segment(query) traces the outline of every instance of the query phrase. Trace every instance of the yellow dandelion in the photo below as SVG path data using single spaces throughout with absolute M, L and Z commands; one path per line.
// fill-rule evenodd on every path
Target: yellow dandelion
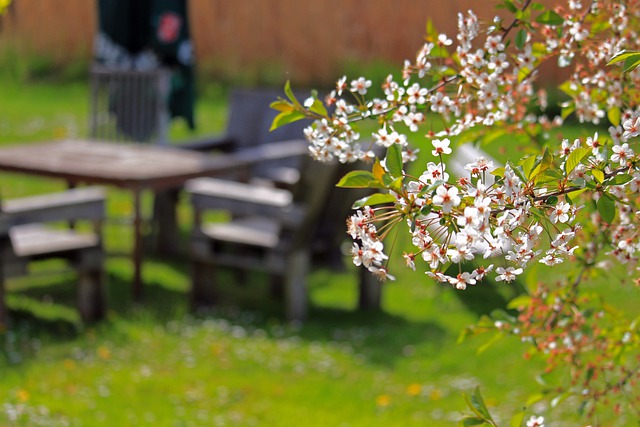
M 210 345 L 210 349 L 211 353 L 215 356 L 220 356 L 224 353 L 225 349 L 224 350 L 224 345 L 218 343 Z
M 68 132 L 66 128 L 67 127 L 63 127 L 59 126 L 53 129 L 53 131 L 54 137 L 57 139 L 68 137 Z
M 438 389 L 433 389 L 430 394 L 430 399 L 436 401 L 434 400 L 439 400 L 442 398 L 442 394 L 440 390 Z
M 111 354 L 110 350 L 106 347 L 104 346 L 100 346 L 97 350 L 98 357 L 103 360 L 108 360 L 111 358 Z
M 406 390 L 406 394 L 410 396 L 416 396 L 420 395 L 422 391 L 422 386 L 419 384 L 415 383 L 409 385 Z
M 76 367 L 76 363 L 74 360 L 70 359 L 65 359 L 63 363 L 64 368 L 68 370 L 72 370 Z
M 29 392 L 23 389 L 21 389 L 17 391 L 16 394 L 17 399 L 21 402 L 25 402 L 29 400 L 30 396 Z
M 379 395 L 376 399 L 376 405 L 380 407 L 384 407 L 388 406 L 391 402 L 391 398 L 389 395 L 385 394 L 381 395 Z

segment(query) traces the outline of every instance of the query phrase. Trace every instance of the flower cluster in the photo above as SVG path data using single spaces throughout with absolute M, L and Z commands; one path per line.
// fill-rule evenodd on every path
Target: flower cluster
M 350 81 L 344 75 L 324 101 L 333 108 L 331 115 L 318 99 L 310 98 L 301 113 L 316 120 L 305 131 L 312 155 L 321 160 L 337 158 L 342 162 L 373 161 L 381 150 L 388 150 L 385 160 L 377 161 L 370 179 L 364 185 L 360 175 L 341 184 L 385 189 L 389 197 L 366 202 L 349 220 L 349 233 L 355 240 L 352 252 L 354 263 L 365 267 L 383 279 L 391 278 L 386 268 L 388 260 L 382 241 L 390 228 L 406 221 L 416 251 L 402 254 L 408 266 L 415 269 L 418 258 L 423 260 L 431 277 L 460 289 L 477 283 L 489 272 L 499 281 L 512 282 L 534 258 L 550 267 L 573 255 L 578 247 L 571 243 L 580 227 L 576 219 L 586 189 L 587 206 L 596 201 L 598 214 L 611 229 L 612 254 L 622 260 L 633 260 L 640 246 L 631 224 L 634 216 L 632 194 L 638 186 L 633 140 L 640 132 L 640 113 L 633 104 L 633 95 L 622 90 L 624 84 L 636 84 L 640 72 L 623 73 L 620 66 L 607 67 L 606 60 L 622 48 L 636 48 L 632 24 L 640 21 L 640 3 L 591 1 L 588 6 L 576 0 L 552 10 L 525 0 L 519 10 L 511 0 L 506 3 L 518 17 L 509 24 L 498 16 L 486 28 L 472 11 L 458 16 L 458 32 L 454 39 L 430 29 L 425 42 L 413 61 L 405 61 L 400 80 L 390 74 L 381 85 L 380 96 L 368 97 L 373 84 L 363 76 Z M 606 117 L 611 125 L 605 138 L 596 133 L 585 140 L 563 140 L 556 149 L 549 145 L 542 153 L 502 167 L 479 155 L 464 162 L 464 173 L 451 174 L 446 164 L 459 163 L 453 144 L 481 140 L 510 132 L 524 139 L 544 140 L 550 127 L 562 124 L 563 118 L 573 113 L 582 122 L 597 124 Z M 559 87 L 571 99 L 563 104 L 562 115 L 551 119 L 529 108 L 537 104 L 540 112 L 549 106 L 545 91 L 533 88 L 540 64 L 554 57 L 560 67 L 574 66 L 568 81 Z M 406 171 L 407 163 L 418 158 L 414 140 L 427 144 L 435 161 L 428 161 L 417 178 Z M 362 139 L 357 124 L 365 119 L 375 119 L 378 126 L 370 139 Z M 476 260 L 476 269 L 452 273 L 448 266 Z M 619 226 L 611 224 L 619 211 Z
M 579 226 L 567 226 L 575 217 L 578 207 L 564 201 L 552 200 L 558 194 L 538 189 L 543 195 L 535 196 L 525 185 L 526 179 L 509 165 L 499 172 L 490 160 L 481 157 L 463 166 L 468 174 L 452 183 L 444 161 L 427 163 L 425 172 L 416 179 L 407 179 L 407 185 L 393 190 L 393 206 L 372 207 L 366 205 L 348 219 L 349 234 L 361 244 L 355 244 L 352 252 L 356 265 L 362 265 L 382 277 L 380 270 L 387 259 L 375 224 L 386 226 L 406 218 L 415 252 L 403 254 L 407 265 L 415 270 L 417 258 L 421 258 L 428 266 L 427 274 L 437 281 L 450 284 L 461 290 L 480 281 L 489 273 L 495 274 L 497 281 L 512 282 L 529 263 L 541 253 L 536 248 L 542 237 L 550 238 L 549 247 L 540 259 L 543 264 L 555 265 L 574 252 L 577 246 L 570 246 Z M 450 264 L 460 264 L 467 261 L 491 259 L 500 256 L 507 265 L 494 268 L 494 264 L 481 263 L 471 271 L 460 271 L 455 275 L 444 274 Z M 433 153 L 442 159 L 451 152 L 449 139 L 432 140 Z M 551 226 L 545 235 L 545 225 Z
M 579 286 L 585 272 L 618 261 L 637 274 L 640 257 L 640 155 L 637 143 L 640 132 L 640 37 L 640 0 L 568 0 L 551 8 L 530 0 L 502 0 L 503 14 L 487 21 L 470 11 L 458 15 L 458 30 L 454 37 L 436 32 L 428 24 L 426 40 L 413 60 L 405 61 L 399 76 L 389 75 L 377 89 L 367 77 L 341 78 L 323 102 L 314 95 L 301 105 L 290 92 L 273 106 L 280 111 L 280 124 L 306 117 L 314 120 L 305 132 L 313 156 L 319 160 L 339 159 L 343 163 L 372 162 L 371 171 L 350 171 L 338 186 L 379 190 L 373 195 L 357 201 L 346 226 L 353 240 L 352 261 L 384 280 L 391 279 L 384 242 L 392 230 L 408 232 L 413 248 L 401 255 L 409 269 L 423 269 L 429 277 L 461 291 L 490 277 L 499 282 L 512 283 L 533 263 L 554 266 L 570 258 L 581 273 L 552 294 L 540 286 L 512 323 L 494 327 L 518 335 L 533 345 L 538 353 L 548 355 L 548 367 L 569 365 L 573 390 L 584 402 L 602 402 L 606 395 L 623 390 L 640 379 L 636 324 L 612 327 L 601 324 L 603 310 L 582 309 Z M 494 140 L 520 146 L 521 158 L 500 164 L 476 148 Z M 543 64 L 554 64 L 567 79 L 556 87 L 564 101 L 552 109 L 545 80 L 538 86 Z M 550 131 L 572 117 L 588 131 L 579 137 L 552 139 Z M 364 120 L 377 126 L 370 136 L 360 130 Z M 543 417 L 532 417 L 526 425 L 542 425 Z M 619 361 L 614 367 L 603 355 Z

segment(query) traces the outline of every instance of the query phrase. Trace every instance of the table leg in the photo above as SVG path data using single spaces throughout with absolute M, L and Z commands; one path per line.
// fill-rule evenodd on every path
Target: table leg
M 157 255 L 169 257 L 176 257 L 182 255 L 179 229 L 177 219 L 177 208 L 179 197 L 179 189 L 171 189 L 169 190 L 157 191 L 154 196 L 153 224 L 152 243 L 152 251 Z
M 134 192 L 134 223 L 133 221 L 134 235 L 133 262 L 134 273 L 133 280 L 133 297 L 135 301 L 140 301 L 142 297 L 142 253 L 143 249 L 142 234 L 141 194 L 141 191 L 137 188 Z

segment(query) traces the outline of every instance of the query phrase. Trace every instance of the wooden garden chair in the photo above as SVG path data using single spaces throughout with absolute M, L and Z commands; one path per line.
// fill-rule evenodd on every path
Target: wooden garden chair
M 31 261 L 53 258 L 61 258 L 71 262 L 78 275 L 77 296 L 77 304 L 81 319 L 85 321 L 99 320 L 105 313 L 103 266 L 104 253 L 102 245 L 101 223 L 105 215 L 105 195 L 103 189 L 95 187 L 86 187 L 69 190 L 64 192 L 3 201 L 0 211 L 0 326 L 7 326 L 8 312 L 5 301 L 5 278 L 28 274 L 28 266 Z M 80 232 L 75 229 L 76 221 L 90 221 L 93 226 L 93 232 Z M 59 227 L 60 222 L 70 226 L 65 228 Z
M 335 166 L 314 161 L 307 157 L 304 162 L 305 172 L 293 190 L 265 187 L 219 179 L 202 178 L 190 181 L 187 186 L 195 212 L 194 228 L 190 246 L 192 261 L 192 283 L 191 298 L 194 306 L 214 303 L 216 299 L 216 267 L 229 267 L 240 270 L 260 270 L 268 272 L 274 281 L 283 284 L 287 319 L 303 320 L 307 313 L 307 292 L 305 280 L 310 267 L 310 241 L 318 224 L 322 207 L 333 184 Z M 202 223 L 203 213 L 209 209 L 222 209 L 243 213 L 224 223 Z
M 287 141 L 304 139 L 304 128 L 310 123 L 304 120 L 289 124 L 273 131 L 269 130 L 272 122 L 278 112 L 270 108 L 270 104 L 282 95 L 282 91 L 270 88 L 236 88 L 231 91 L 229 99 L 229 113 L 226 129 L 223 134 L 178 145 L 183 148 L 200 151 L 215 151 L 227 153 L 241 153 L 246 150 L 260 146 L 269 145 L 273 153 L 270 159 L 255 163 L 248 174 L 242 178 L 255 180 L 261 179 L 263 184 L 272 184 L 284 186 L 293 185 L 298 181 L 301 156 L 298 151 L 290 152 L 287 146 L 278 143 Z M 276 154 L 277 147 L 283 147 Z

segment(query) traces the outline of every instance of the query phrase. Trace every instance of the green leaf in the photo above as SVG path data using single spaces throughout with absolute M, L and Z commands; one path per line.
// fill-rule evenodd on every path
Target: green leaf
M 372 168 L 372 172 L 375 178 L 379 183 L 383 183 L 384 181 L 384 176 L 387 175 L 385 170 L 383 166 L 381 165 L 380 161 L 377 157 Z
M 611 25 L 608 21 L 602 20 L 598 22 L 593 22 L 591 28 L 591 32 L 592 34 L 596 34 L 607 30 L 611 27 Z
M 589 402 L 588 400 L 583 400 L 580 404 L 578 408 L 577 413 L 581 416 L 583 416 L 586 408 Z
M 382 176 L 382 182 L 385 187 L 386 188 L 391 189 L 397 192 L 401 192 L 402 190 L 402 182 L 403 178 L 402 177 L 396 178 L 394 179 L 390 174 L 386 174 Z
M 393 203 L 397 200 L 392 194 L 386 193 L 375 193 L 375 194 L 362 198 L 356 201 L 352 206 L 353 209 L 357 209 L 364 206 L 372 206 L 382 204 Z
M 616 216 L 616 208 L 615 201 L 607 195 L 609 194 L 603 193 L 597 202 L 597 209 L 600 215 L 604 221 L 608 223 L 612 223 Z
M 527 34 L 526 30 L 522 29 L 520 29 L 516 35 L 515 38 L 515 44 L 517 48 L 521 50 L 524 46 L 527 40 Z
M 598 169 L 592 169 L 592 171 L 591 171 L 593 176 L 598 183 L 602 183 L 604 180 L 605 179 L 604 172 Z
M 303 107 L 297 99 L 294 94 L 291 88 L 290 82 L 288 79 L 285 84 L 284 91 L 287 96 L 289 99 L 293 104 L 295 106 L 300 109 L 304 108 Z
M 576 96 L 578 92 L 576 88 L 575 89 L 571 82 L 567 81 L 563 82 L 561 85 L 557 87 L 564 93 L 570 96 L 571 97 Z
M 498 167 L 491 172 L 491 174 L 497 177 L 504 177 L 505 172 L 505 168 L 503 167 Z
M 270 104 L 270 108 L 282 112 L 289 112 L 293 110 L 295 110 L 294 109 L 293 105 L 286 101 L 282 99 L 278 99 Z
M 554 206 L 558 203 L 559 200 L 557 196 L 551 196 L 546 199 L 546 203 L 549 205 Z
M 474 417 L 466 416 L 461 420 L 464 427 L 468 427 L 481 425 L 486 424 L 485 420 L 479 417 Z
M 558 170 L 549 168 L 551 169 L 549 169 L 545 170 L 543 175 L 551 179 L 559 180 L 563 180 L 565 176 Z
M 479 387 L 475 387 L 473 394 L 469 396 L 465 394 L 465 398 L 470 408 L 473 412 L 484 420 L 488 421 L 493 419 L 492 418 L 485 404 L 480 392 Z
M 438 37 L 438 32 L 434 26 L 432 21 L 430 17 L 427 21 L 426 28 L 426 34 L 430 40 L 428 41 L 436 42 Z
M 609 120 L 612 125 L 617 126 L 620 124 L 621 118 L 621 111 L 619 107 L 613 107 L 607 112 L 607 116 Z
M 564 19 L 560 15 L 555 12 L 551 10 L 547 10 L 536 18 L 535 20 L 537 23 L 554 26 L 558 26 L 564 24 Z
M 508 10 L 512 13 L 516 13 L 518 10 L 518 9 L 514 4 L 512 0 L 503 0 L 502 8 L 504 8 Z
M 627 72 L 638 67 L 640 64 L 640 52 L 634 51 L 628 52 L 624 50 L 615 55 L 606 65 L 611 65 L 623 61 L 623 71 Z
M 342 177 L 336 186 L 343 188 L 382 188 L 381 184 L 377 182 L 377 180 L 373 173 L 368 171 L 360 170 L 356 170 L 354 171 L 349 171 L 346 175 Z
M 554 398 L 551 402 L 551 407 L 555 408 L 556 406 L 570 396 L 571 394 L 567 392 L 563 393 L 562 393 Z
M 604 182 L 605 185 L 623 185 L 633 180 L 633 176 L 630 175 L 625 173 L 621 173 L 621 174 L 616 175 L 613 177 Z
M 531 75 L 531 72 L 528 67 L 523 67 L 519 70 L 517 79 L 518 83 L 521 83 L 522 82 Z
M 528 407 L 540 401 L 545 398 L 544 394 L 540 393 L 535 393 L 527 398 L 525 405 Z
M 622 50 L 614 55 L 611 59 L 607 64 L 607 65 L 611 65 L 616 63 L 618 62 L 625 61 L 630 58 L 640 55 L 640 52 L 634 51 L 630 51 Z
M 301 120 L 307 118 L 304 114 L 299 112 L 295 110 L 285 111 L 278 114 L 274 119 L 269 130 L 272 131 L 280 127 L 293 122 Z
M 490 130 L 488 130 L 484 135 L 482 138 L 482 142 L 485 144 L 489 144 L 493 142 L 499 138 L 508 134 L 508 132 L 502 129 L 498 128 Z
M 328 113 L 323 103 L 323 102 L 316 98 L 314 98 L 313 104 L 309 107 L 309 111 L 315 113 L 324 117 L 328 117 Z
M 553 164 L 553 156 L 546 146 L 542 156 L 540 160 L 536 162 L 536 166 L 530 174 L 529 178 L 535 178 L 539 176 L 543 172 L 550 168 Z
M 507 306 L 508 309 L 518 309 L 521 307 L 528 307 L 531 303 L 531 297 L 528 295 L 519 295 L 521 296 L 516 297 L 509 302 Z
M 640 54 L 629 57 L 624 62 L 623 68 L 623 72 L 626 72 L 631 71 L 638 67 L 640 64 Z
M 510 427 L 521 427 L 525 417 L 525 411 L 522 411 L 517 413 L 511 418 L 510 423 Z
M 535 2 L 531 4 L 531 8 L 534 10 L 536 10 L 540 11 L 545 9 L 545 7 L 543 4 L 536 2 Z
M 522 161 L 521 164 L 523 171 L 524 175 L 528 180 L 530 177 L 530 175 L 536 161 L 536 156 L 530 156 Z
M 403 173 L 402 150 L 400 144 L 393 144 L 388 148 L 385 160 L 385 165 L 388 172 L 395 178 L 402 177 Z
M 567 117 L 575 111 L 575 106 L 573 105 L 569 105 L 571 106 L 563 107 L 561 110 L 561 116 L 563 120 L 567 118 Z
M 567 174 L 570 174 L 584 158 L 592 152 L 590 148 L 579 147 L 572 151 L 569 155 L 565 163 L 565 170 Z
M 498 332 L 498 333 L 494 334 L 490 339 L 485 342 L 480 346 L 477 348 L 476 352 L 478 355 L 482 353 L 488 349 L 491 346 L 503 338 L 504 338 L 504 334 Z
M 432 210 L 433 206 L 434 205 L 429 204 L 425 204 L 420 210 L 420 215 L 424 215 L 425 216 L 430 214 Z

